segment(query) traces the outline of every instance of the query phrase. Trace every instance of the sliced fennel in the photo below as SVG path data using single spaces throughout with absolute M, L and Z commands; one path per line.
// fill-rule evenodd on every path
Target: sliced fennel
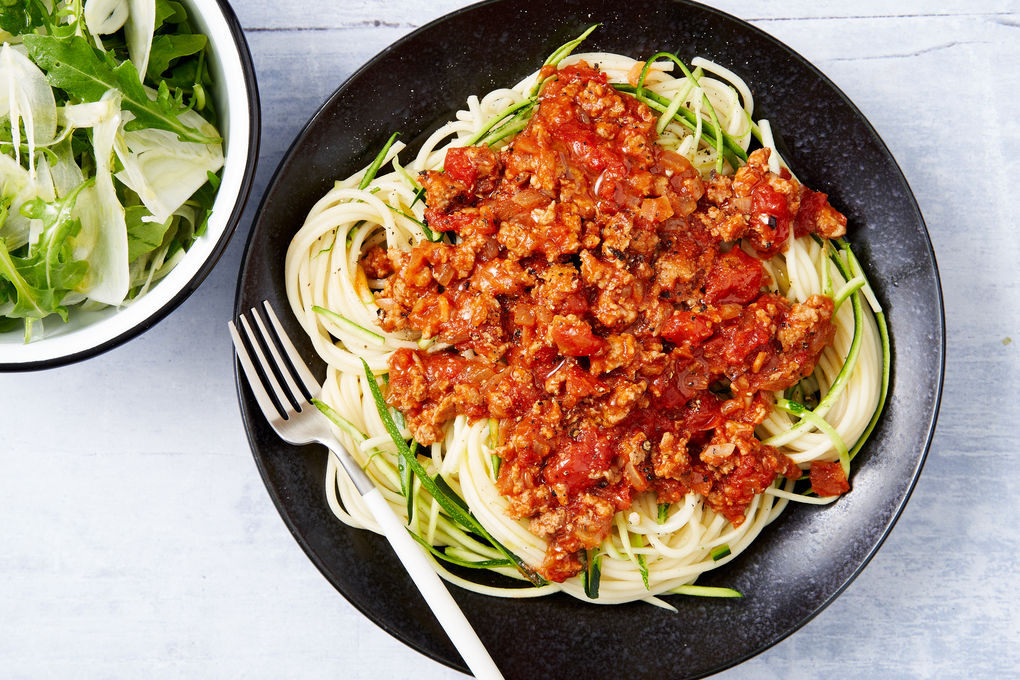
M 0 117 L 7 117 L 10 131 L 13 154 L 16 161 L 21 161 L 21 133 L 23 128 L 28 154 L 28 171 L 34 177 L 36 164 L 35 157 L 37 145 L 44 145 L 53 140 L 56 130 L 56 106 L 54 94 L 46 81 L 45 74 L 31 60 L 6 42 L 0 50 Z
M 223 164 L 222 146 L 182 141 L 174 133 L 164 130 L 147 128 L 139 130 L 123 131 L 115 148 L 118 159 L 124 168 L 115 177 L 135 192 L 153 215 L 153 221 L 164 222 L 208 180 L 208 175 L 219 170 Z M 214 137 L 217 131 L 196 113 L 191 111 L 181 115 L 181 121 Z M 133 120 L 132 114 L 125 114 L 126 121 Z
M 173 0 L 104 0 L 33 2 L 23 6 L 0 4 L 0 24 L 8 30 L 0 54 L 0 333 L 24 326 L 26 341 L 38 336 L 41 321 L 54 313 L 67 321 L 70 306 L 126 305 L 166 275 L 202 232 L 214 200 L 223 158 L 222 138 L 216 127 L 216 110 L 207 94 L 212 84 L 206 63 L 206 37 L 195 33 L 185 8 Z
M 124 26 L 128 51 L 131 60 L 134 64 L 138 73 L 144 75 L 147 69 L 153 38 L 156 10 L 156 4 L 154 0 L 125 0 L 129 8 L 127 20 Z
M 110 305 L 119 305 L 127 297 L 129 284 L 127 235 L 124 210 L 119 201 L 113 182 L 110 165 L 111 153 L 121 120 L 118 94 L 112 91 L 103 96 L 109 107 L 108 114 L 93 129 L 93 141 L 96 162 L 95 175 L 95 186 L 90 189 L 82 201 L 81 211 L 83 231 L 87 224 L 90 234 L 94 234 L 94 244 L 84 259 L 89 263 L 89 273 L 84 286 L 78 290 L 97 302 Z
M 102 48 L 100 36 L 113 34 L 124 26 L 128 18 L 129 9 L 127 0 L 86 0 L 84 7 L 84 19 L 88 29 L 96 39 L 97 47 Z

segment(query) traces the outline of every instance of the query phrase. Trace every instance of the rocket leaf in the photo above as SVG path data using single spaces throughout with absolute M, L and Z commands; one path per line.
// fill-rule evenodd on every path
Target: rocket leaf
M 26 319 L 26 337 L 31 335 L 31 320 L 43 318 L 57 312 L 66 322 L 68 310 L 60 304 L 65 295 L 81 282 L 88 270 L 88 263 L 73 258 L 73 238 L 81 229 L 81 221 L 71 216 L 78 195 L 83 188 L 92 184 L 93 180 L 87 180 L 63 198 L 49 203 L 39 198 L 26 202 L 22 207 L 22 213 L 31 218 L 42 220 L 43 228 L 37 240 L 28 246 L 27 256 L 15 256 L 8 250 L 5 239 L 0 239 L 0 280 L 5 281 L 6 296 L 14 303 L 14 309 L 5 313 L 8 317 Z M 0 212 L 6 219 L 6 212 L 10 205 L 10 197 L 6 196 L 0 204 Z
M 170 225 L 170 221 L 163 223 L 152 221 L 147 221 L 143 218 L 150 216 L 148 210 L 143 206 L 130 206 L 125 209 L 125 217 L 128 239 L 128 262 L 132 261 L 141 255 L 153 251 L 161 245 Z
M 7 31 L 13 35 L 26 33 L 43 24 L 46 16 L 46 9 L 41 3 L 34 0 L 0 0 L 0 29 Z
M 208 40 L 203 34 L 158 34 L 154 36 L 147 71 L 149 77 L 156 81 L 160 79 L 162 75 L 169 67 L 171 62 L 182 57 L 196 54 L 205 48 Z
M 97 101 L 110 89 L 119 90 L 123 96 L 123 108 L 134 114 L 135 120 L 130 123 L 132 127 L 150 127 L 174 132 L 181 140 L 202 143 L 219 143 L 222 139 L 207 136 L 181 122 L 178 116 L 186 110 L 178 101 L 162 92 L 155 100 L 151 99 L 142 85 L 134 65 L 128 60 L 114 67 L 108 58 L 100 53 L 84 39 L 78 36 L 57 37 L 44 35 L 24 35 L 24 42 L 32 59 L 46 71 L 50 84 L 83 101 Z

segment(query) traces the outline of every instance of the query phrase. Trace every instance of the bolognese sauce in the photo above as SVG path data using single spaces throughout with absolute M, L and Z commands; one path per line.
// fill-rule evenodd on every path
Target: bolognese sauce
M 457 415 L 501 421 L 497 488 L 507 500 L 511 517 L 529 520 L 531 531 L 549 540 L 540 573 L 558 583 L 582 570 L 581 551 L 598 547 L 610 532 L 613 514 L 629 507 L 637 493 L 654 492 L 660 502 L 676 502 L 692 491 L 738 527 L 750 502 L 780 475 L 797 479 L 801 469 L 775 448 L 760 443 L 753 431 L 772 411 L 772 392 L 790 387 L 809 374 L 834 334 L 832 300 L 818 295 L 796 304 L 773 292 L 762 261 L 781 251 L 791 235 L 842 236 L 847 220 L 820 194 L 768 169 L 768 149 L 756 150 L 736 173 L 703 179 L 685 158 L 656 144 L 656 113 L 633 98 L 616 92 L 601 72 L 581 61 L 556 71 L 548 69 L 536 112 L 525 129 L 499 152 L 486 147 L 451 148 L 442 171 L 423 172 L 429 229 L 449 234 L 448 242 L 422 242 L 409 250 L 373 248 L 362 261 L 386 285 L 376 298 L 383 330 L 417 330 L 442 349 L 396 351 L 391 357 L 388 403 L 403 412 L 412 435 L 423 445 L 444 439 L 444 424 Z M 811 472 L 828 490 L 846 490 L 842 471 L 827 465 Z

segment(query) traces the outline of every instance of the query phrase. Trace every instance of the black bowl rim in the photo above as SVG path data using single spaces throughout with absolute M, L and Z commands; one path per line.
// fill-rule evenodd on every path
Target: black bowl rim
M 144 333 L 166 317 L 186 300 L 202 283 L 222 256 L 240 221 L 253 186 L 258 163 L 261 134 L 261 108 L 255 68 L 243 29 L 233 9 L 227 0 L 215 0 L 227 24 L 237 50 L 246 85 L 249 114 L 248 153 L 237 198 L 232 210 L 225 223 L 225 227 L 205 261 L 185 286 L 163 305 L 139 323 L 117 335 L 98 344 L 76 352 L 36 361 L 12 363 L 0 363 L 0 372 L 26 372 L 63 366 L 91 358 L 110 350 Z
M 703 678 L 741 664 L 784 640 L 812 620 L 845 591 L 870 562 L 888 537 L 903 511 L 918 481 L 932 443 L 940 406 L 944 383 L 946 346 L 946 325 L 943 293 L 935 254 L 928 229 L 915 196 L 899 164 L 871 122 L 839 87 L 815 65 L 790 46 L 750 23 L 729 13 L 693 0 L 669 0 L 675 4 L 688 6 L 720 16 L 761 37 L 787 52 L 827 85 L 864 125 L 878 145 L 880 151 L 894 167 L 914 213 L 933 274 L 938 312 L 938 370 L 931 413 L 926 426 L 925 441 L 910 481 L 886 526 L 857 568 L 826 599 L 794 626 L 742 656 L 728 660 L 693 678 Z M 481 7 L 503 3 L 508 0 L 483 0 L 445 14 L 421 26 L 385 47 L 352 73 L 329 95 L 296 135 L 275 170 L 261 199 L 241 260 L 235 296 L 235 316 L 242 315 L 243 276 L 254 241 L 255 229 L 272 189 L 313 127 L 354 80 L 389 54 L 436 26 Z M 285 525 L 308 558 L 341 595 L 370 621 L 409 647 L 450 668 L 469 673 L 467 666 L 458 658 L 447 658 L 406 638 L 386 622 L 379 620 L 347 594 L 341 586 L 333 582 L 324 561 L 309 545 L 289 515 L 283 511 L 283 500 L 276 488 L 266 483 L 266 488 Z M 235 385 L 243 423 L 256 465 L 263 480 L 267 481 L 267 471 L 255 451 L 257 444 L 253 437 L 252 416 L 245 407 L 251 395 L 235 354 L 234 361 Z M 254 418 L 263 418 L 258 412 Z

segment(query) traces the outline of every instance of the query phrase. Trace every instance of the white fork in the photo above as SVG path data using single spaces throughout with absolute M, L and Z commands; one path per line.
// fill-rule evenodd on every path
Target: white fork
M 335 453 L 390 543 L 403 565 L 471 671 L 478 678 L 499 680 L 503 677 L 470 624 L 430 563 L 422 547 L 418 545 L 363 470 L 332 434 L 328 420 L 304 395 L 318 395 L 320 387 L 284 330 L 268 301 L 264 301 L 263 306 L 275 333 L 270 333 L 257 307 L 250 311 L 256 325 L 254 329 L 244 315 L 239 317 L 241 332 L 232 321 L 228 324 L 238 358 L 256 399 L 269 423 L 283 440 L 294 444 L 321 443 Z M 249 346 L 257 358 L 261 372 L 249 355 Z M 276 371 L 284 379 L 285 389 L 275 377 Z M 274 402 L 271 392 L 283 407 L 281 411 Z M 262 346 L 270 351 L 268 360 Z M 287 358 L 281 355 L 281 347 Z

